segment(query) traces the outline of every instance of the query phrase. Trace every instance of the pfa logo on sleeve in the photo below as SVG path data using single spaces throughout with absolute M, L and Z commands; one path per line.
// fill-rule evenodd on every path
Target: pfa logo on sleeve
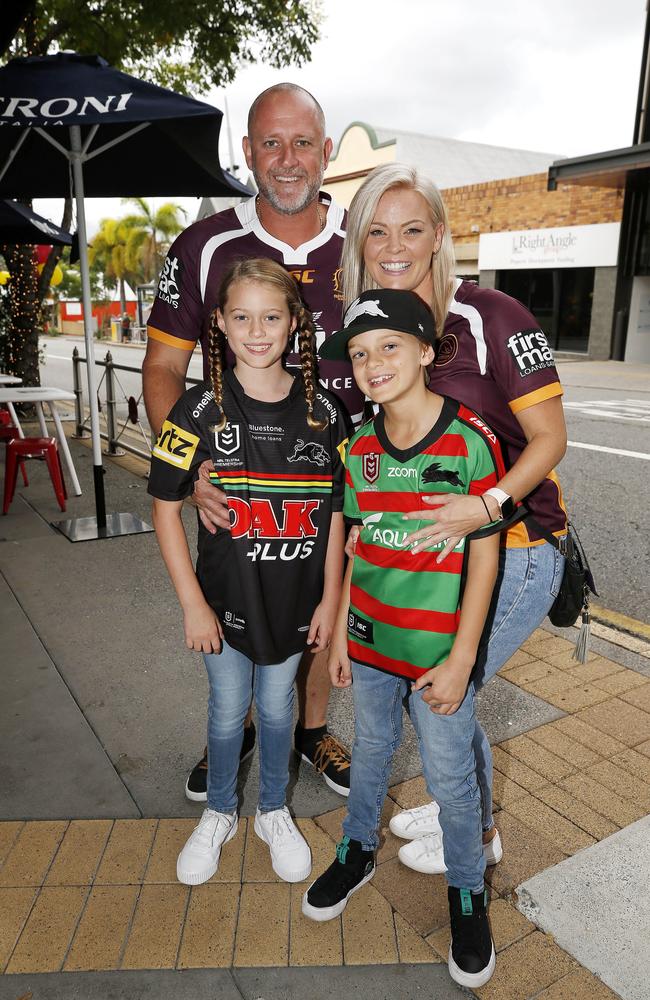
M 176 425 L 169 420 L 165 420 L 152 454 L 164 461 L 181 469 L 189 470 L 200 439 L 195 435 Z

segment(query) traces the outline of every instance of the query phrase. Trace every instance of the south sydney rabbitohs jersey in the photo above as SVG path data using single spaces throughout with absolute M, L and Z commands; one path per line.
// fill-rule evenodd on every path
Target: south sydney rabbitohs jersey
M 210 458 L 215 468 L 209 476 L 214 486 L 226 492 L 232 528 L 211 535 L 199 521 L 197 577 L 208 602 L 220 617 L 227 643 L 259 664 L 275 664 L 304 649 L 312 615 L 322 596 L 325 558 L 332 512 L 343 510 L 344 452 L 348 429 L 333 396 L 320 390 L 314 409 L 318 418 L 329 420 L 325 430 L 312 429 L 306 421 L 307 408 L 301 376 L 295 378 L 287 398 L 269 404 L 247 397 L 231 369 L 225 371 L 223 407 L 229 421 L 223 432 L 212 429 L 219 417 L 209 381 L 185 391 L 166 420 L 153 450 L 148 492 L 161 500 L 180 500 L 190 495 L 200 463 Z
M 316 327 L 317 346 L 342 325 L 342 302 L 340 260 L 345 232 L 345 212 L 322 192 L 319 200 L 327 212 L 324 230 L 308 242 L 295 249 L 268 234 L 260 224 L 253 197 L 237 206 L 192 224 L 172 244 L 163 267 L 157 293 L 148 323 L 148 335 L 153 339 L 183 349 L 192 350 L 199 338 L 203 349 L 204 378 L 208 378 L 208 332 L 210 315 L 216 304 L 216 296 L 223 274 L 234 261 L 251 258 L 270 258 L 282 264 L 297 280 L 305 303 L 312 312 Z M 363 407 L 363 396 L 356 386 L 348 362 L 319 361 L 319 373 L 321 384 L 343 401 L 354 422 L 359 423 Z M 288 364 L 298 366 L 298 355 L 291 355 Z
M 462 540 L 440 565 L 435 561 L 445 542 L 414 555 L 406 545 L 406 537 L 431 521 L 401 520 L 404 513 L 420 509 L 433 510 L 436 506 L 424 503 L 423 496 L 454 493 L 479 495 L 495 484 L 505 471 L 497 438 L 477 414 L 449 398 L 445 399 L 438 420 L 423 440 L 405 451 L 394 447 L 385 433 L 383 411 L 351 438 L 347 453 L 344 515 L 347 520 L 360 526 L 352 573 L 348 619 L 348 653 L 353 660 L 412 680 L 447 659 L 452 648 L 460 617 L 459 606 L 466 539 Z
M 457 399 L 480 414 L 498 436 L 507 468 L 512 467 L 527 444 L 526 437 L 515 415 L 535 404 L 563 394 L 552 353 L 545 335 L 532 315 L 521 303 L 500 291 L 479 287 L 473 282 L 457 280 L 442 336 L 437 345 L 434 365 L 430 370 L 430 390 Z M 566 514 L 559 480 L 554 469 L 525 500 L 525 504 L 542 526 L 557 535 L 566 533 Z M 510 547 L 524 547 L 541 543 L 544 539 L 523 519 L 507 531 L 506 544 Z

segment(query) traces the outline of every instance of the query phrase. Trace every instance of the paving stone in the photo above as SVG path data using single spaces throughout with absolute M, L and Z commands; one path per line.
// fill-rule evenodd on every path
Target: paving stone
M 380 846 L 377 855 L 377 863 L 381 864 L 397 856 L 399 848 L 403 842 L 392 834 L 389 828 L 390 818 L 402 808 L 411 808 L 411 806 L 401 807 L 391 797 L 387 797 L 382 810 L 379 835 L 380 839 Z M 342 823 L 346 815 L 347 809 L 345 806 L 315 818 L 317 823 L 332 840 L 332 852 L 334 846 L 340 839 L 342 835 Z M 414 804 L 420 805 L 431 799 L 427 796 Z M 325 867 L 331 863 L 333 857 L 332 853 Z M 411 781 L 403 783 L 408 786 Z
M 638 748 L 627 750 L 615 755 L 611 759 L 614 764 L 643 781 L 650 784 L 650 761 L 647 756 L 638 752 Z
M 548 785 L 534 793 L 555 811 L 564 816 L 595 839 L 600 840 L 614 833 L 620 827 L 562 788 L 552 785 Z
M 290 885 L 283 882 L 278 884 L 270 883 L 244 884 L 241 891 L 239 917 L 236 935 L 233 965 L 238 967 L 281 966 L 288 964 L 289 948 Z
M 88 885 L 92 882 L 104 850 L 112 825 L 112 820 L 72 820 L 66 831 L 58 851 L 45 879 L 45 885 Z
M 268 845 L 257 836 L 254 830 L 254 822 L 250 821 L 246 835 L 243 868 L 243 882 L 248 883 L 277 882 L 282 881 L 272 868 L 269 849 Z
M 239 905 L 240 886 L 232 883 L 210 883 L 192 887 L 182 936 L 177 965 L 181 969 L 206 967 L 211 968 L 230 967 L 232 963 Z
M 344 806 L 315 817 L 316 824 L 328 835 L 334 844 L 338 843 L 342 835 L 342 823 L 348 809 Z
M 569 716 L 551 723 L 552 727 L 572 738 L 605 757 L 610 756 L 625 749 L 625 744 L 593 727 L 586 719 Z
M 304 916 L 301 910 L 302 897 L 305 891 L 305 885 L 293 884 L 291 888 L 290 942 L 289 966 L 339 966 L 343 964 L 343 952 L 341 918 L 319 923 Z
M 30 912 L 37 890 L 33 887 L 28 888 L 8 888 L 0 889 L 0 972 L 3 971 Z
M 177 956 L 188 900 L 189 890 L 187 886 L 178 884 L 172 885 L 150 884 L 142 886 L 121 965 L 121 969 L 155 969 L 175 967 Z
M 650 683 L 646 682 L 645 684 L 636 686 L 638 687 L 634 690 L 631 689 L 621 695 L 621 699 L 637 707 L 650 714 Z M 641 675 L 634 673 L 635 678 L 641 677 Z M 632 673 L 632 671 L 627 672 Z
M 522 645 L 525 651 L 537 658 L 547 660 L 547 658 L 560 653 L 573 650 L 576 644 L 564 638 L 555 636 L 545 633 L 544 639 L 536 639 L 534 635 Z
M 492 789 L 493 801 L 498 804 L 501 808 L 506 808 L 510 802 L 529 794 L 524 788 L 508 778 L 495 768 L 493 771 L 493 785 Z M 537 787 L 541 787 L 545 784 L 544 780 L 540 776 Z
M 612 676 L 625 671 L 625 668 L 614 662 L 603 657 L 595 657 L 585 663 L 577 663 L 573 660 L 573 665 L 569 670 L 570 673 L 584 683 L 594 683 L 603 678 Z
M 312 856 L 312 872 L 301 885 L 304 892 L 304 886 L 311 884 L 317 876 L 323 872 L 333 862 L 335 855 L 335 842 L 326 832 L 319 827 L 314 819 L 298 818 L 296 824 L 309 844 Z
M 520 647 L 513 655 L 500 669 L 499 673 L 503 674 L 518 666 L 531 662 L 533 658 L 527 651 Z
M 578 718 L 589 725 L 621 742 L 626 746 L 634 746 L 647 740 L 650 732 L 650 715 L 622 700 L 614 698 L 580 712 Z
M 527 736 L 520 736 L 501 744 L 501 748 L 536 771 L 549 781 L 555 782 L 573 771 L 574 767 L 566 761 L 538 744 Z
M 421 774 L 404 782 L 392 786 L 389 790 L 389 795 L 403 809 L 409 809 L 426 803 L 430 801 L 430 797 L 427 789 L 425 779 Z
M 238 885 L 242 882 L 242 878 L 244 851 L 244 846 L 248 833 L 248 829 L 252 831 L 253 823 L 252 818 L 240 818 L 236 834 L 228 843 L 223 846 L 217 871 L 210 881 L 212 883 L 234 883 Z
M 499 815 L 498 826 L 502 841 L 504 853 L 502 861 L 498 865 L 488 868 L 485 877 L 487 883 L 500 894 L 506 893 L 532 875 L 563 860 L 565 855 L 559 848 L 537 832 L 530 829 L 507 811 L 503 809 Z
M 489 906 L 489 917 L 492 935 L 497 953 L 502 951 L 514 942 L 534 932 L 536 927 L 524 917 L 507 901 L 503 899 L 495 899 Z M 447 959 L 451 936 L 449 924 L 428 937 L 427 941 L 445 961 Z
M 572 714 L 590 706 L 595 705 L 607 699 L 607 693 L 594 685 L 581 684 L 556 694 L 549 694 L 545 699 L 551 704 L 561 709 L 568 714 Z
M 574 774 L 562 780 L 561 786 L 596 811 L 600 812 L 609 819 L 620 827 L 624 827 L 640 818 L 646 814 L 646 808 L 622 798 L 586 774 Z
M 551 725 L 546 725 L 530 731 L 527 736 L 533 741 L 567 762 L 577 769 L 583 768 L 602 759 L 596 752 L 562 733 L 556 728 Z
M 399 962 L 394 922 L 390 905 L 380 892 L 370 883 L 352 896 L 345 909 L 342 918 L 344 958 L 345 965 L 371 965 L 390 964 Z
M 67 821 L 37 821 L 24 823 L 0 872 L 0 886 L 20 886 L 41 885 L 45 877 L 67 827 Z
M 372 884 L 421 936 L 427 935 L 445 923 L 448 919 L 447 891 L 445 878 L 441 875 L 424 875 L 403 866 L 398 859 L 394 859 L 377 868 Z
M 646 807 L 646 812 L 650 811 L 650 784 L 632 775 L 627 771 L 619 767 L 613 761 L 603 761 L 586 769 L 587 773 L 603 785 L 622 797 L 637 802 L 641 805 Z
M 89 896 L 64 966 L 64 971 L 87 971 L 117 969 L 122 950 L 128 931 L 138 895 L 139 887 L 132 885 L 122 886 L 94 886 Z
M 537 1000 L 617 1000 L 618 994 L 614 993 L 599 979 L 593 975 L 586 969 L 579 969 L 553 984 L 535 996 Z
M 527 790 L 532 792 L 542 784 L 546 783 L 541 775 L 513 756 L 499 746 L 492 748 L 494 766 L 505 776 Z
M 552 633 L 540 628 L 535 630 L 531 636 L 526 640 L 522 644 L 520 648 L 527 652 L 528 652 L 533 648 L 540 648 L 542 642 L 549 642 L 553 637 Z
M 191 819 L 161 819 L 158 824 L 144 878 L 144 883 L 176 883 L 176 864 L 178 855 L 184 844 L 197 824 L 197 820 Z
M 568 650 L 545 657 L 545 661 L 558 668 L 572 672 L 574 668 L 581 666 L 576 660 L 574 656 L 575 648 L 572 650 Z M 596 652 L 590 651 L 587 655 L 587 664 L 599 659 L 604 661 L 604 658 L 599 656 Z M 612 663 L 609 661 L 614 669 L 620 669 L 617 664 Z
M 0 823 L 0 866 L 3 864 L 24 824 L 22 821 L 6 821 Z
M 514 667 L 505 671 L 505 667 L 501 672 L 506 679 L 520 687 L 526 687 L 532 683 L 553 674 L 555 669 L 547 663 L 541 660 L 528 659 L 525 663 Z
M 426 963 L 439 962 L 440 958 L 436 952 L 404 919 L 398 912 L 393 913 L 398 949 L 400 963 Z
M 637 745 L 636 748 L 637 752 L 641 753 L 650 758 L 650 739 L 642 744 Z
M 543 829 L 545 838 L 557 846 L 565 855 L 570 855 L 594 843 L 595 839 L 537 798 L 528 794 L 523 798 L 517 799 L 508 806 L 508 812 L 534 830 Z
M 498 959 L 494 976 L 487 984 L 476 991 L 476 995 L 483 1000 L 521 1000 L 535 996 L 543 989 L 575 969 L 576 963 L 547 936 L 537 931 L 510 946 L 501 953 Z
M 633 695 L 627 699 L 630 703 L 642 708 L 643 689 L 647 688 L 650 695 L 650 682 L 642 675 L 629 669 L 625 669 L 618 673 L 601 678 L 594 682 L 596 686 L 614 696 L 628 694 L 634 691 Z M 650 701 L 646 695 L 648 706 L 645 711 L 650 711 Z M 633 690 L 639 688 L 638 692 Z
M 56 971 L 61 968 L 85 901 L 88 891 L 85 887 L 46 887 L 41 890 L 6 968 L 6 973 L 18 973 L 29 972 L 34 973 Z
M 536 680 L 525 685 L 526 690 L 547 701 L 550 696 L 557 696 L 579 685 L 580 681 L 570 673 L 547 665 L 549 669 L 545 675 Z
M 117 819 L 113 826 L 94 881 L 94 885 L 128 885 L 141 883 L 150 854 L 157 825 L 156 819 Z

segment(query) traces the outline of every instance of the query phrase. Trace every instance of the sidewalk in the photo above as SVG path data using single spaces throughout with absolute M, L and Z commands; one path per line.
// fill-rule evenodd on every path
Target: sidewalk
M 317 926 L 300 915 L 301 887 L 278 882 L 247 818 L 255 811 L 257 759 L 242 772 L 242 817 L 239 834 L 225 849 L 219 873 L 209 884 L 191 889 L 175 881 L 175 857 L 201 809 L 183 798 L 185 774 L 203 749 L 206 687 L 201 660 L 183 649 L 178 610 L 152 534 L 72 545 L 48 525 L 60 517 L 44 466 L 30 462 L 30 487 L 19 489 L 9 515 L 0 523 L 0 574 L 4 678 L 0 729 L 0 1000 L 72 998 L 239 998 L 268 1000 L 349 996 L 397 1000 L 471 996 L 450 981 L 447 970 L 448 927 L 444 878 L 421 876 L 401 866 L 396 856 L 400 843 L 386 830 L 392 811 L 426 799 L 411 729 L 395 763 L 377 875 L 351 902 L 340 920 Z M 495 976 L 477 995 L 500 1000 L 599 1000 L 619 995 L 640 1000 L 650 975 L 642 899 L 621 907 L 626 882 L 642 886 L 647 865 L 650 801 L 650 657 L 642 643 L 635 652 L 598 638 L 584 667 L 572 660 L 570 636 L 549 627 L 534 634 L 481 696 L 480 713 L 494 747 L 496 820 L 504 845 L 504 859 L 487 873 L 492 897 L 491 920 L 499 954 Z M 343 813 L 342 801 L 310 771 L 294 762 L 289 802 L 311 846 L 317 873 L 331 860 Z M 146 486 L 137 460 L 106 461 L 107 509 L 150 517 Z M 85 495 L 70 499 L 67 516 L 93 514 L 91 454 L 85 444 L 70 442 Z M 350 695 L 333 693 L 331 728 L 350 741 L 353 727 Z M 646 944 L 629 964 L 610 954 L 617 926 Z M 516 908 L 518 886 L 522 896 L 529 919 Z M 567 927 L 555 927 L 557 912 L 569 917 Z

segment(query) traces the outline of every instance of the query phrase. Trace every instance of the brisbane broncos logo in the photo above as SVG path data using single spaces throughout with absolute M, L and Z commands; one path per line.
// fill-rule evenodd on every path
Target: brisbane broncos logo
M 442 468 L 439 463 L 434 462 L 423 471 L 422 480 L 424 483 L 447 482 L 452 486 L 465 487 L 457 472 Z
M 295 462 L 303 460 L 314 463 L 322 467 L 328 465 L 331 457 L 321 443 L 313 442 L 304 443 L 303 439 L 297 439 L 294 448 L 293 454 L 287 458 L 289 462 Z

